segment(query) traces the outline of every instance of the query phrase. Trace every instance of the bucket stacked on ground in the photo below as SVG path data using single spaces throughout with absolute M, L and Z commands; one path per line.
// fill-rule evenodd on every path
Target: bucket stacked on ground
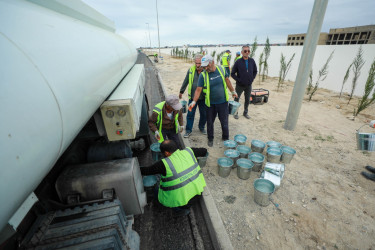
M 230 171 L 235 168 L 237 168 L 237 174 L 238 178 L 245 180 L 249 179 L 251 172 L 260 172 L 259 179 L 254 180 L 254 201 L 261 206 L 267 206 L 270 202 L 270 198 L 273 192 L 279 188 L 285 171 L 285 165 L 290 163 L 296 151 L 292 148 L 275 141 L 269 141 L 266 143 L 260 140 L 255 139 L 251 141 L 251 147 L 245 145 L 248 138 L 244 135 L 236 135 L 233 140 L 228 140 L 224 142 L 225 151 L 224 153 L 225 157 L 218 158 L 219 175 L 224 178 L 230 175 Z

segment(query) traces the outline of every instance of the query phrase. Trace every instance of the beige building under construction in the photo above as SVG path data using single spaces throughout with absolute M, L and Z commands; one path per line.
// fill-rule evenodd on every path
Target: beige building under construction
M 320 33 L 319 39 L 318 41 L 318 45 L 332 45 L 355 44 L 375 44 L 375 25 L 365 25 L 367 26 L 362 26 L 343 28 L 330 29 L 329 33 Z M 287 42 L 287 46 L 299 46 L 304 44 L 306 33 L 301 34 L 292 34 L 288 35 Z

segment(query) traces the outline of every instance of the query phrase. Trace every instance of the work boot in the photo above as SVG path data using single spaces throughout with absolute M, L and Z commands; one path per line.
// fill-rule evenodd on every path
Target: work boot
M 250 119 L 251 117 L 247 114 L 243 114 L 243 115 L 245 118 Z
M 213 140 L 208 140 L 208 145 L 209 147 L 213 147 Z
M 375 174 L 371 174 L 366 172 L 361 172 L 362 175 L 366 178 L 370 180 L 375 181 Z
M 375 168 L 370 166 L 366 166 L 365 168 L 370 171 L 370 172 L 375 173 Z

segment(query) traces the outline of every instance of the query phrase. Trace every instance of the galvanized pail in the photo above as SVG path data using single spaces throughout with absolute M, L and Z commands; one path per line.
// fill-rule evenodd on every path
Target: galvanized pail
M 369 151 L 375 151 L 375 133 L 361 133 L 358 129 L 356 134 L 357 144 L 357 148 L 358 150 Z
M 233 140 L 228 140 L 224 141 L 224 147 L 227 149 L 235 149 L 237 146 L 237 142 Z
M 152 153 L 152 159 L 155 161 L 161 160 L 162 156 L 160 149 L 160 144 L 158 143 L 154 143 L 150 146 Z
M 261 153 L 255 152 L 251 153 L 250 153 L 248 157 L 254 164 L 254 168 L 253 166 L 252 171 L 259 172 L 262 168 L 265 157 Z
M 266 145 L 263 141 L 257 140 L 252 140 L 251 143 L 251 150 L 254 152 L 264 153 L 263 152 Z
M 224 178 L 228 176 L 229 176 L 231 170 L 233 165 L 233 160 L 229 158 L 225 157 L 222 157 L 217 160 L 218 164 L 218 172 L 219 176 L 223 177 Z
M 240 152 L 240 158 L 248 158 L 248 154 L 251 152 L 251 148 L 247 146 L 243 145 L 238 145 L 240 146 L 237 146 L 236 150 Z
M 157 176 L 153 175 L 148 175 L 150 176 L 144 176 L 143 179 L 144 190 L 146 191 L 147 203 L 151 202 L 154 197 L 154 192 L 155 186 L 157 182 L 158 179 Z
M 270 202 L 270 197 L 274 191 L 275 189 L 275 185 L 270 181 L 266 179 L 256 179 L 254 182 L 254 201 L 258 204 L 262 206 L 268 206 Z
M 227 157 L 233 160 L 233 162 L 236 162 L 239 157 L 240 153 L 239 151 L 233 149 L 229 149 L 225 151 L 224 154 Z M 235 168 L 236 166 L 234 163 L 232 167 Z
M 236 161 L 237 169 L 237 176 L 241 179 L 245 180 L 249 178 L 252 171 L 252 169 L 254 165 L 252 161 L 248 159 L 245 159 L 241 158 Z
M 234 136 L 234 140 L 240 145 L 244 145 L 246 143 L 247 137 L 245 135 L 239 134 Z
M 281 158 L 282 153 L 283 153 L 282 149 L 281 149 L 277 147 L 270 147 L 268 148 L 267 149 L 267 162 L 275 163 L 279 163 Z
M 290 163 L 293 158 L 294 154 L 295 156 L 296 150 L 290 147 L 286 146 L 282 146 L 281 148 L 283 151 L 281 159 L 281 162 L 286 163 Z
M 281 143 L 274 141 L 269 141 L 266 143 L 267 147 L 279 147 L 279 148 L 283 145 Z
M 229 114 L 232 115 L 236 114 L 238 109 L 239 108 L 241 104 L 235 101 L 229 101 Z
M 198 163 L 201 168 L 205 166 L 207 161 L 208 155 L 209 157 L 209 153 L 208 150 L 206 156 L 201 157 L 197 157 L 197 159 Z
M 180 102 L 182 106 L 182 112 L 185 113 L 187 112 L 187 101 L 183 100 L 180 101 Z

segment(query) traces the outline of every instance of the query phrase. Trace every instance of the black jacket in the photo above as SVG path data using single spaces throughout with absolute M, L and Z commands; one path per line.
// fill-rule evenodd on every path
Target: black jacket
M 253 58 L 249 58 L 248 61 L 248 71 L 246 68 L 246 64 L 244 59 L 240 57 L 235 63 L 232 69 L 231 73 L 232 79 L 236 80 L 236 84 L 238 84 L 242 86 L 246 86 L 251 85 L 257 74 L 257 67 L 255 62 Z

